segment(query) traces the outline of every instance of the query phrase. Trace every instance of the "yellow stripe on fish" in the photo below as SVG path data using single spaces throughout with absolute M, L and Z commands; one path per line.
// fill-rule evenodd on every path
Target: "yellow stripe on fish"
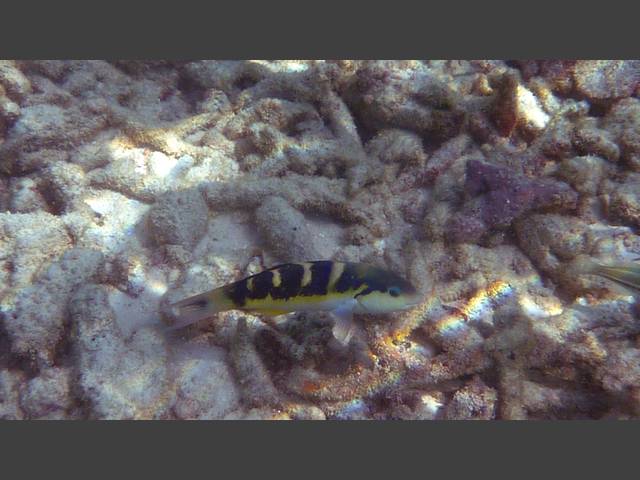
M 301 283 L 301 287 L 304 287 L 308 285 L 311 281 L 312 275 L 311 268 L 312 264 L 308 262 L 306 262 L 302 264 L 304 270 L 303 277 Z

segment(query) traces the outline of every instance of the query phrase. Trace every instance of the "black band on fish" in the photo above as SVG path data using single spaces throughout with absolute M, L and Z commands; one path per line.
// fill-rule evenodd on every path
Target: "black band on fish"
M 310 283 L 301 289 L 300 294 L 304 296 L 325 295 L 328 293 L 328 286 L 331 272 L 334 262 L 328 261 L 316 261 L 318 262 L 313 262 L 310 268 L 311 274 L 311 279 Z

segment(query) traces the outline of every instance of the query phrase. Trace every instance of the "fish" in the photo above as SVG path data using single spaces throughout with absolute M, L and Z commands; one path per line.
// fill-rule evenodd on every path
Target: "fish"
M 381 314 L 405 310 L 422 302 L 422 296 L 410 282 L 391 271 L 370 264 L 332 261 L 310 261 L 299 263 L 287 263 L 278 265 L 238 281 L 187 298 L 172 304 L 168 307 L 169 315 L 173 320 L 171 329 L 181 328 L 212 316 L 219 312 L 236 309 L 251 313 L 272 316 L 295 312 L 314 311 L 328 311 L 335 319 L 332 331 L 335 338 L 344 345 L 348 344 L 354 332 L 353 314 Z
M 577 273 L 584 274 L 597 275 L 606 278 L 623 286 L 626 290 L 631 292 L 635 295 L 640 295 L 640 264 L 636 263 L 640 258 L 636 258 L 633 262 L 627 262 L 616 264 L 602 264 L 594 261 L 587 257 L 577 259 Z

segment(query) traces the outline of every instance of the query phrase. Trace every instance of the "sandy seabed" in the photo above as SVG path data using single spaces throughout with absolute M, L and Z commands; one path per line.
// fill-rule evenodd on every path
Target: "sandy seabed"
M 635 418 L 640 417 L 640 307 L 634 296 L 605 279 L 576 273 L 579 259 L 587 256 L 601 262 L 630 262 L 640 256 L 640 61 L 200 61 L 194 62 L 6 61 L 0 61 L 0 419 L 496 419 Z M 425 293 L 425 302 L 413 310 L 379 317 L 359 316 L 360 333 L 347 349 L 332 341 L 330 319 L 324 314 L 296 313 L 269 321 L 237 311 L 225 312 L 169 336 L 162 332 L 158 313 L 163 305 L 244 277 L 276 263 L 321 259 L 374 263 L 406 276 Z

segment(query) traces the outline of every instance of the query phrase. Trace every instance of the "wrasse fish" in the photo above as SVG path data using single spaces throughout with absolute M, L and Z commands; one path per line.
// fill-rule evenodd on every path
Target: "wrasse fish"
M 348 344 L 354 330 L 353 313 L 385 313 L 406 309 L 421 302 L 422 297 L 411 283 L 394 273 L 375 266 L 359 263 L 348 263 L 329 261 L 314 261 L 301 263 L 289 263 L 276 266 L 236 282 L 193 296 L 170 305 L 169 312 L 174 319 L 171 329 L 180 328 L 211 316 L 218 312 L 235 309 L 263 315 L 275 315 L 303 311 L 329 311 L 336 318 L 332 333 L 342 344 Z
M 630 262 L 619 264 L 600 264 L 586 257 L 578 259 L 578 273 L 596 275 L 612 280 L 632 291 L 636 295 L 640 294 L 640 264 Z

